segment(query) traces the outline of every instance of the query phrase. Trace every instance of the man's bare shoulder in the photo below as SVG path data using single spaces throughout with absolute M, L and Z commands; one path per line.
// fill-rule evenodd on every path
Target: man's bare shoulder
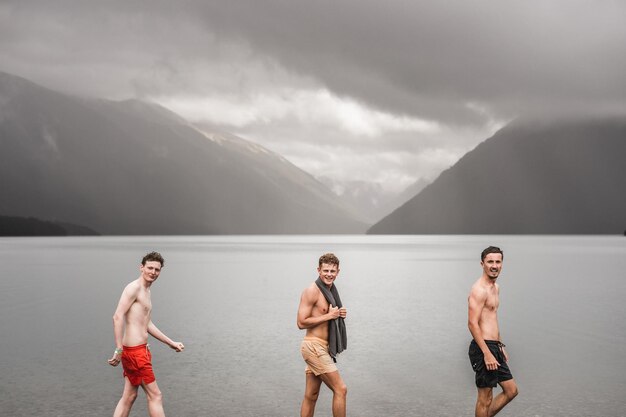
M 140 284 L 139 279 L 137 279 L 127 284 L 123 291 L 123 293 L 129 296 L 135 295 L 139 292 L 140 288 Z
M 469 297 L 476 298 L 482 298 L 487 296 L 488 291 L 488 287 L 486 286 L 481 278 L 480 278 L 471 286 Z
M 140 285 L 139 280 L 135 280 L 126 285 L 121 295 L 116 312 L 120 314 L 125 314 L 130 308 L 132 304 L 136 302 L 139 297 L 140 289 Z
M 310 299 L 314 299 L 318 297 L 321 293 L 318 287 L 314 281 L 310 286 L 304 289 L 302 293 L 302 298 Z
M 302 296 L 300 297 L 301 301 L 305 301 L 312 304 L 315 304 L 320 296 L 322 294 L 320 290 L 314 282 L 303 290 L 302 292 Z

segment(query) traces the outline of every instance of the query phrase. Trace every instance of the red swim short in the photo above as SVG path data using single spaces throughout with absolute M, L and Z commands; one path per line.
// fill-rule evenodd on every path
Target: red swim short
M 137 386 L 143 383 L 148 384 L 156 380 L 151 363 L 151 353 L 147 344 L 130 347 L 124 346 L 123 349 L 121 360 L 124 372 L 124 376 L 128 378 L 130 382 L 133 386 Z

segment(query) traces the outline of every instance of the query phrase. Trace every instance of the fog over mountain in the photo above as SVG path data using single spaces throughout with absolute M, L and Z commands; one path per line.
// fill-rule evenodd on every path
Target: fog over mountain
M 409 200 L 420 192 L 429 182 L 423 179 L 419 179 L 401 192 L 397 192 L 387 189 L 377 182 L 355 181 L 349 181 L 337 182 L 329 177 L 318 177 L 317 179 L 327 186 L 337 194 L 340 199 L 344 201 L 356 210 L 362 216 L 372 223 L 375 223 Z
M 479 145 L 412 199 L 369 229 L 370 234 L 622 234 L 626 229 L 626 126 L 626 117 L 581 117 L 569 116 L 548 121 L 537 119 L 526 119 L 513 122 Z
M 360 233 L 368 227 L 350 208 L 333 198 L 332 192 L 319 182 L 281 157 L 264 148 L 223 132 L 202 132 L 175 114 L 160 106 L 135 100 L 121 102 L 74 97 L 49 90 L 18 77 L 0 72 L 0 215 L 30 217 L 82 225 L 103 234 L 209 234 Z
M 494 1 L 318 0 L 314 1 L 260 0 L 132 0 L 87 1 L 83 0 L 1 0 L 0 5 L 0 70 L 22 76 L 56 91 L 113 100 L 138 99 L 163 105 L 196 125 L 207 123 L 263 146 L 319 179 L 324 176 L 345 187 L 362 181 L 396 194 L 420 179 L 430 182 L 509 121 L 533 112 L 545 115 L 557 109 L 592 114 L 626 114 L 626 2 L 577 0 L 557 1 Z

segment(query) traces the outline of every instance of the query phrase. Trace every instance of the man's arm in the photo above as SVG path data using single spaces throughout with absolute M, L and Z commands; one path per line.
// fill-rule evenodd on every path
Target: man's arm
M 120 363 L 121 357 L 121 352 L 123 345 L 124 319 L 126 314 L 137 298 L 139 287 L 135 281 L 129 283 L 123 291 L 114 314 L 113 317 L 113 326 L 116 349 L 111 359 L 108 361 L 111 366 L 116 366 Z
M 482 331 L 479 323 L 482 312 L 487 300 L 487 292 L 473 286 L 468 299 L 468 327 L 473 338 L 483 353 L 486 366 L 488 370 L 496 370 L 500 365 L 489 349 L 483 338 Z
M 184 345 L 180 342 L 173 341 L 157 328 L 151 320 L 148 325 L 148 333 L 154 337 L 158 340 L 166 344 L 176 351 L 180 352 L 184 349 Z
M 297 325 L 299 329 L 307 329 L 315 327 L 324 322 L 340 317 L 341 312 L 338 307 L 329 306 L 329 310 L 326 314 L 314 317 L 312 315 L 313 308 L 318 297 L 317 289 L 313 287 L 309 287 L 303 291 L 300 302 L 297 315 Z

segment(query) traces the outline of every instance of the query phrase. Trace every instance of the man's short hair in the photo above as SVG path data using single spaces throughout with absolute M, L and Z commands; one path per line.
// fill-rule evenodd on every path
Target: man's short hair
M 489 246 L 482 251 L 481 256 L 481 262 L 485 260 L 484 259 L 488 254 L 493 253 L 498 253 L 502 255 L 502 258 L 504 258 L 503 251 L 498 247 L 493 246 Z
M 164 259 L 160 253 L 154 251 L 149 253 L 144 256 L 141 263 L 145 266 L 146 262 L 154 261 L 159 262 L 160 262 L 162 268 L 164 265 Z
M 322 264 L 325 264 L 334 265 L 339 266 L 339 259 L 332 253 L 326 253 L 319 258 L 319 265 L 321 268 Z

